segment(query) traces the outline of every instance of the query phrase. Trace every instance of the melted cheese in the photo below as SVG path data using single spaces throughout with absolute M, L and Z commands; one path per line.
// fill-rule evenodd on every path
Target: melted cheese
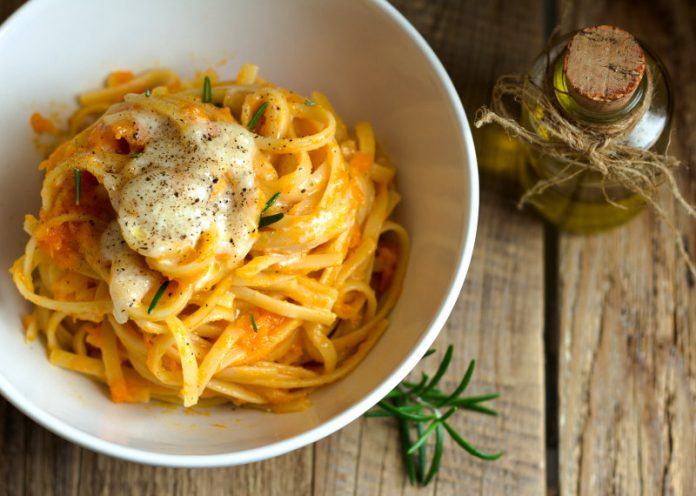
M 109 288 L 113 306 L 113 314 L 116 321 L 122 324 L 128 320 L 127 309 L 141 302 L 142 298 L 153 288 L 159 284 L 159 278 L 155 272 L 148 268 L 143 259 L 127 246 L 122 236 L 118 223 L 114 221 L 110 223 L 104 232 L 101 239 L 101 250 L 105 259 L 111 263 Z
M 211 236 L 216 256 L 225 261 L 226 266 L 233 267 L 241 263 L 256 239 L 259 215 L 259 193 L 253 169 L 253 160 L 257 151 L 253 135 L 238 124 L 230 122 L 214 122 L 199 116 L 177 121 L 150 108 L 141 108 L 135 104 L 112 108 L 102 119 L 106 126 L 127 122 L 145 143 L 143 152 L 133 154 L 119 170 L 106 170 L 103 181 L 118 220 L 111 223 L 102 236 L 101 249 L 104 258 L 111 262 L 109 286 L 116 320 L 123 324 L 128 318 L 128 308 L 141 303 L 145 295 L 161 283 L 160 275 L 148 267 L 146 259 L 175 260 L 195 252 L 205 236 Z
M 134 107 L 111 114 L 107 113 L 104 118 L 105 123 L 125 120 L 133 122 L 137 133 L 144 133 L 147 140 L 143 152 L 134 155 L 120 171 L 107 171 L 104 183 L 117 216 L 123 237 L 130 248 L 147 258 L 162 259 L 180 257 L 194 250 L 203 232 L 212 232 L 216 239 L 215 253 L 229 255 L 238 264 L 248 252 L 255 238 L 259 215 L 258 192 L 253 169 L 253 156 L 257 153 L 253 135 L 241 126 L 231 122 L 214 122 L 201 118 L 182 124 L 152 110 Z

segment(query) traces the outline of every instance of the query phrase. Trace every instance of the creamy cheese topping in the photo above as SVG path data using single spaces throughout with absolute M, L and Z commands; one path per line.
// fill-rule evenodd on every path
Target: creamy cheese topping
M 256 236 L 260 210 L 258 189 L 253 170 L 253 159 L 257 151 L 252 133 L 236 123 L 214 122 L 202 117 L 174 120 L 153 110 L 126 105 L 113 108 L 103 116 L 104 124 L 129 123 L 145 144 L 141 153 L 133 154 L 120 170 L 107 170 L 103 182 L 117 216 L 117 222 L 112 223 L 102 236 L 102 252 L 105 258 L 112 262 L 110 288 L 116 321 L 123 323 L 127 320 L 127 308 L 139 302 L 153 287 L 161 282 L 161 276 L 147 267 L 144 257 L 159 260 L 174 259 L 191 253 L 209 232 L 213 236 L 215 254 L 223 258 L 227 267 L 237 266 L 250 250 Z
M 139 254 L 157 259 L 181 256 L 195 248 L 202 233 L 213 229 L 217 233 L 216 254 L 226 253 L 240 262 L 251 247 L 259 218 L 258 193 L 253 168 L 253 160 L 256 150 L 253 135 L 237 123 L 213 122 L 203 118 L 182 124 L 149 110 L 136 108 L 105 115 L 105 122 L 128 120 L 134 122 L 138 133 L 145 133 L 148 140 L 142 153 L 134 155 L 120 171 L 107 171 L 104 182 L 126 243 Z
M 128 320 L 127 310 L 138 303 L 150 290 L 159 284 L 159 277 L 155 272 L 148 268 L 143 259 L 128 247 L 122 236 L 118 223 L 114 221 L 110 223 L 101 238 L 101 250 L 105 259 L 111 262 L 111 270 L 110 293 L 113 304 L 113 314 L 116 321 L 122 324 Z

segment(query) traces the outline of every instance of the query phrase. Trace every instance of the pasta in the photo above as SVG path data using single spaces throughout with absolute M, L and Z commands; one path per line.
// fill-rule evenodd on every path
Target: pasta
M 136 76 L 129 72 L 110 73 L 104 88 L 79 95 L 79 106 L 63 131 L 36 113 L 31 120 L 35 130 L 61 142 L 39 167 L 45 171 L 39 218 L 27 214 L 24 227 L 30 237 L 24 254 L 10 268 L 16 287 L 35 309 L 24 321 L 27 339 L 45 338 L 50 362 L 106 383 L 115 402 L 146 402 L 153 398 L 188 406 L 229 402 L 281 412 L 307 408 L 311 390 L 344 377 L 363 359 L 388 326 L 387 317 L 400 293 L 410 244 L 405 229 L 389 218 L 400 198 L 394 186 L 395 168 L 377 145 L 371 124 L 358 122 L 351 133 L 323 94 L 313 93 L 310 99 L 262 80 L 255 65 L 243 65 L 235 81 L 223 81 L 211 70 L 187 82 L 168 69 L 151 70 Z

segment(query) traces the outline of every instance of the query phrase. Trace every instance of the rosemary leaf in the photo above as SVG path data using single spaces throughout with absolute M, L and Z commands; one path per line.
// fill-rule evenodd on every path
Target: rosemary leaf
M 272 195 L 270 199 L 266 202 L 265 206 L 261 212 L 261 214 L 265 213 L 276 201 L 279 197 L 281 192 L 277 192 L 273 195 Z
M 422 444 L 426 442 L 429 437 L 439 424 L 447 420 L 456 410 L 456 408 L 452 408 L 439 418 L 433 420 L 428 427 L 414 444 L 406 451 L 410 454 L 413 454 Z
M 256 110 L 248 124 L 248 129 L 253 132 L 254 132 L 256 128 L 261 117 L 264 113 L 269 104 L 266 100 Z
M 503 455 L 503 452 L 493 453 L 487 453 L 479 450 L 463 439 L 447 422 L 443 422 L 443 426 L 454 440 L 464 449 L 469 453 L 474 456 L 486 460 L 495 460 L 499 458 Z
M 497 412 L 495 410 L 476 404 L 470 404 L 459 407 L 464 410 L 474 411 L 480 413 L 492 416 L 497 416 Z
M 209 77 L 210 76 L 205 76 L 203 83 L 202 98 L 202 102 L 204 103 L 208 103 L 212 102 L 212 96 L 211 81 Z
M 424 442 L 418 449 L 416 459 L 417 460 L 416 467 L 417 471 L 416 473 L 418 482 L 423 484 L 425 479 L 425 471 L 427 452 L 427 446 Z M 420 439 L 425 433 L 424 431 L 423 422 L 418 422 L 416 425 L 416 432 Z
M 75 186 L 75 205 L 80 205 L 81 195 L 81 169 L 75 168 L 73 170 Z
M 476 404 L 487 401 L 490 401 L 498 398 L 499 394 L 495 393 L 493 394 L 489 394 L 477 396 L 474 396 L 452 400 L 449 404 L 456 406 L 461 406 L 463 407 L 472 404 Z
M 393 414 L 385 410 L 375 409 L 377 410 L 371 410 L 365 413 L 364 416 L 367 417 L 388 417 L 393 415 Z
M 284 213 L 275 214 L 261 217 L 259 221 L 258 228 L 260 229 L 275 223 L 279 221 L 284 217 Z
M 416 473 L 414 461 L 412 455 L 403 449 L 402 453 L 411 485 L 416 485 Z M 407 421 L 403 419 L 399 419 L 399 429 L 401 440 L 403 446 L 409 446 L 411 443 L 410 429 Z
M 425 373 L 421 373 L 421 381 L 418 383 L 410 383 L 404 382 L 404 384 L 410 388 L 409 394 L 418 395 L 425 387 L 428 381 L 428 377 Z
M 426 394 L 435 388 L 448 369 L 450 363 L 453 355 L 453 346 L 449 345 L 447 349 L 444 357 L 437 370 L 435 374 L 427 386 L 423 389 L 421 394 Z
M 254 314 L 253 311 L 250 315 L 250 319 L 251 323 L 254 333 L 256 333 L 258 332 L 258 328 L 256 323 Z
M 387 399 L 396 398 L 404 395 L 405 393 L 401 391 L 397 388 L 396 388 L 386 394 L 383 399 Z
M 412 420 L 418 422 L 427 422 L 435 419 L 436 417 L 434 415 L 426 416 L 410 413 L 408 411 L 404 411 L 402 408 L 390 405 L 387 401 L 383 401 L 378 404 L 385 410 L 400 418 L 407 420 Z
M 435 353 L 436 351 L 435 349 L 431 348 L 424 354 L 422 358 L 426 358 Z
M 430 483 L 435 475 L 438 471 L 441 463 L 441 460 L 444 449 L 444 431 L 443 426 L 439 424 L 436 428 L 435 433 L 436 438 L 433 456 L 428 473 L 422 483 L 424 486 Z
M 475 368 L 475 360 L 471 360 L 466 372 L 456 389 L 447 397 L 441 400 L 438 404 L 438 406 L 442 406 L 459 397 L 469 384 Z
M 148 308 L 147 313 L 151 314 L 162 297 L 168 286 L 169 286 L 170 282 L 169 280 L 165 280 L 161 285 L 157 291 Z

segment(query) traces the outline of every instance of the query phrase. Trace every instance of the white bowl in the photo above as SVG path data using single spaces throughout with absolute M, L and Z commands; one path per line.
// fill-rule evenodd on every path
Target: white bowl
M 98 1 L 92 0 L 32 0 L 0 28 L 0 68 L 3 90 L 0 94 L 0 240 L 0 392 L 20 410 L 50 430 L 85 447 L 117 457 L 150 464 L 189 467 L 220 466 L 247 463 L 279 455 L 323 438 L 356 419 L 405 377 L 435 339 L 455 303 L 472 256 L 478 212 L 478 183 L 476 161 L 469 126 L 455 89 L 433 52 L 410 24 L 385 1 L 265 0 L 250 2 L 219 0 L 202 2 L 159 0 Z M 219 72 L 232 77 L 243 62 L 260 64 L 262 76 L 277 84 L 306 94 L 315 88 L 327 94 L 349 124 L 361 119 L 372 121 L 379 140 L 398 166 L 398 187 L 404 197 L 397 216 L 410 233 L 413 245 L 403 294 L 392 315 L 388 331 L 360 366 L 345 379 L 312 394 L 313 407 L 301 413 L 271 414 L 228 407 L 211 408 L 204 416 L 156 405 L 112 404 L 105 389 L 83 376 L 49 365 L 42 342 L 25 343 L 20 318 L 29 309 L 15 288 L 7 272 L 13 260 L 21 254 L 27 237 L 22 230 L 23 214 L 38 212 L 40 176 L 36 166 L 40 160 L 27 119 L 34 110 L 68 112 L 77 92 L 98 86 L 110 70 L 128 68 L 136 71 L 158 65 L 169 66 L 185 74 L 214 65 L 223 58 L 229 62 Z

